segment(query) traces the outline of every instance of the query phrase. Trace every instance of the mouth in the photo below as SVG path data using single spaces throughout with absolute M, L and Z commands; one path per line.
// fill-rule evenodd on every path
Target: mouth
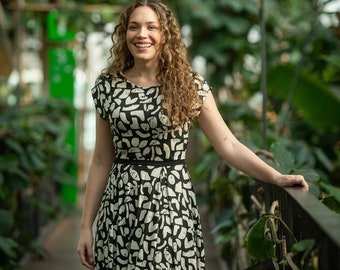
M 150 48 L 152 45 L 152 43 L 135 43 L 134 45 L 138 48 L 142 48 L 142 49 L 146 48 Z

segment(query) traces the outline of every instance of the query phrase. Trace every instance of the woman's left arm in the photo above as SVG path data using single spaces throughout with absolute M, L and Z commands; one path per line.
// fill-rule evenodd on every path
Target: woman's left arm
M 244 145 L 237 140 L 226 124 L 219 112 L 212 94 L 210 90 L 201 108 L 201 112 L 199 116 L 198 121 L 202 130 L 219 155 L 229 164 L 235 168 L 252 177 L 259 180 L 277 185 L 281 187 L 285 187 L 298 185 L 308 190 L 308 185 L 303 176 L 299 175 L 284 175 L 279 172 L 270 166 Z

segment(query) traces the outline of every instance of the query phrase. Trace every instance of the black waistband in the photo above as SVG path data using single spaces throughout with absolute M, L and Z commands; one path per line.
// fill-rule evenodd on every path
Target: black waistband
M 185 160 L 181 159 L 182 160 L 140 160 L 122 159 L 116 158 L 114 162 L 117 163 L 132 165 L 145 165 L 160 166 L 177 165 L 181 164 L 185 164 Z

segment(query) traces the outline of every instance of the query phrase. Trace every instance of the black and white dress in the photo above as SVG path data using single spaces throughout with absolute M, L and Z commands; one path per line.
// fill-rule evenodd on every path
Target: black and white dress
M 104 75 L 98 79 L 93 89 L 91 90 L 97 112 L 104 119 L 109 121 L 113 137 L 113 142 L 116 160 L 113 164 L 98 214 L 97 229 L 94 248 L 95 252 L 95 270 L 151 270 L 155 269 L 166 270 L 192 270 L 205 269 L 205 258 L 201 226 L 196 200 L 188 170 L 185 164 L 185 157 L 190 128 L 187 123 L 177 130 L 172 129 L 168 118 L 165 114 L 162 105 L 162 97 L 159 86 L 151 87 L 139 87 L 130 82 L 121 73 L 115 76 Z M 210 89 L 207 84 L 201 76 L 196 75 L 195 81 L 199 96 L 204 100 Z

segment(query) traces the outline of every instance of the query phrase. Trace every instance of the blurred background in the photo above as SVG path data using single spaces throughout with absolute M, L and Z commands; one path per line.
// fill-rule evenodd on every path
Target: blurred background
M 0 7 L 0 269 L 15 269 L 28 251 L 38 257 L 44 256 L 42 248 L 36 241 L 44 227 L 52 221 L 79 210 L 95 139 L 95 113 L 90 92 L 96 78 L 108 64 L 111 36 L 121 10 L 130 1 L 116 0 L 88 1 L 74 0 L 1 0 Z M 277 168 L 288 173 L 301 172 L 310 183 L 312 194 L 333 211 L 340 214 L 340 22 L 340 0 L 280 0 L 272 1 L 250 0 L 193 0 L 171 1 L 167 2 L 180 21 L 183 39 L 188 49 L 194 69 L 201 73 L 212 87 L 223 117 L 236 135 L 248 146 L 274 165 L 281 156 L 287 157 L 286 167 Z M 236 231 L 239 224 L 244 221 L 244 212 L 237 212 L 234 208 L 250 210 L 248 197 L 255 182 L 224 164 L 212 149 L 198 129 L 194 128 L 192 143 L 188 156 L 200 203 L 209 209 L 221 258 L 230 266 L 249 262 L 235 263 L 237 253 L 241 249 Z

